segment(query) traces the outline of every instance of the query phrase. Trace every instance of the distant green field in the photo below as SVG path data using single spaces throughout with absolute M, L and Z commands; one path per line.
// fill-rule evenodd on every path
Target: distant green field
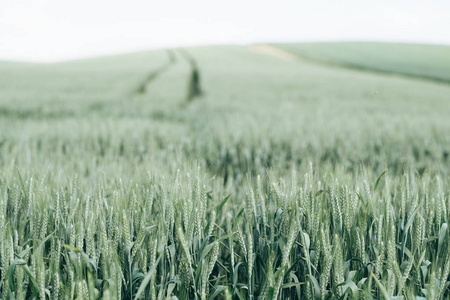
M 333 64 L 364 70 L 371 70 L 428 79 L 450 83 L 450 46 L 436 45 L 381 43 L 341 42 L 339 43 L 314 43 L 292 44 L 282 44 L 276 45 L 285 50 L 299 55 L 302 57 Z
M 288 60 L 244 46 L 211 46 L 145 52 L 49 64 L 0 62 L 0 269 L 0 295 L 6 299 L 399 299 L 445 299 L 449 298 L 450 246 L 448 223 L 450 216 L 450 117 L 448 47 L 381 44 L 328 43 L 318 44 L 277 45 L 286 51 L 298 54 L 300 59 Z M 202 96 L 188 101 L 194 66 L 198 66 Z M 409 75 L 395 77 L 383 72 Z

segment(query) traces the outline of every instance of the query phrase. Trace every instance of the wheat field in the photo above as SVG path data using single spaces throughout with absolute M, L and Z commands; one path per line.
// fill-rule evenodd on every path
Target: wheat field
M 400 47 L 402 55 L 390 50 L 393 44 L 348 44 L 274 45 L 298 57 L 290 62 L 243 46 L 214 46 L 154 51 L 49 64 L 0 62 L 0 278 L 0 294 L 3 299 L 368 299 L 449 299 L 450 243 L 448 228 L 450 169 L 450 90 L 445 63 L 439 64 L 436 57 L 450 57 L 450 46 Z M 427 60 L 422 51 L 436 52 Z

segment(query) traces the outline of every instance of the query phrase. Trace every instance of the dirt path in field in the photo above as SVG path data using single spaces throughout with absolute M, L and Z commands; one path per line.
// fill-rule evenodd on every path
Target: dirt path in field
M 362 65 L 355 64 L 337 61 L 328 60 L 324 60 L 307 56 L 300 53 L 293 54 L 278 47 L 266 44 L 256 44 L 247 46 L 252 51 L 276 57 L 283 60 L 288 61 L 299 61 L 322 65 L 327 67 L 351 69 L 361 72 L 395 76 L 410 79 L 422 80 L 442 84 L 450 84 L 450 80 L 423 75 L 417 75 L 412 73 L 408 73 L 398 72 L 362 66 Z
M 273 56 L 281 59 L 287 61 L 297 61 L 298 57 L 277 47 L 265 44 L 257 44 L 248 46 L 253 51 Z

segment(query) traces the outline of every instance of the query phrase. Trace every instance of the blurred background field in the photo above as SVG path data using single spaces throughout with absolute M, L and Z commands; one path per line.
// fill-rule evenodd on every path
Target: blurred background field
M 170 164 L 179 160 L 200 162 L 212 175 L 242 177 L 247 173 L 263 173 L 270 166 L 281 171 L 310 162 L 338 166 L 351 173 L 363 166 L 376 174 L 388 168 L 395 173 L 401 173 L 406 165 L 414 167 L 422 172 L 427 169 L 448 173 L 449 135 L 448 84 L 390 74 L 370 73 L 370 63 L 394 73 L 403 73 L 445 79 L 445 61 L 440 64 L 442 72 L 435 66 L 441 61 L 437 55 L 429 55 L 435 60 L 427 60 L 420 51 L 416 59 L 407 59 L 417 53 L 416 48 L 445 54 L 446 46 L 420 46 L 392 51 L 394 44 L 324 44 L 288 45 L 282 47 L 305 53 L 311 51 L 327 60 L 343 61 L 369 68 L 363 72 L 342 66 L 318 64 L 300 56 L 295 63 L 239 46 L 216 46 L 187 49 L 199 64 L 204 97 L 185 106 L 190 67 L 179 51 L 172 51 L 176 58 L 172 63 L 164 50 L 52 64 L 3 63 L 1 73 L 0 113 L 2 117 L 2 160 L 6 165 L 12 161 L 31 170 L 35 164 L 45 163 L 48 168 L 73 168 L 82 174 L 87 166 L 80 166 L 95 157 L 102 168 L 117 160 L 134 161 L 137 166 L 145 169 L 159 155 L 165 156 L 159 162 Z M 147 76 L 167 64 L 167 68 L 148 83 Z M 142 85 L 146 86 L 145 93 L 134 93 Z M 393 54 L 388 57 L 378 48 Z M 149 161 L 135 161 L 137 156 Z M 428 62 L 428 68 L 421 67 Z

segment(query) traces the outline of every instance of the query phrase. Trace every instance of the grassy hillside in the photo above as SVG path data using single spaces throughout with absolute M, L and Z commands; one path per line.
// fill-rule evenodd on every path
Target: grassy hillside
M 91 299 L 154 299 L 175 296 L 181 299 L 251 299 L 262 298 L 335 299 L 341 296 L 368 299 L 396 296 L 448 297 L 449 249 L 447 223 L 449 216 L 450 127 L 448 98 L 450 85 L 338 67 L 309 60 L 288 61 L 241 46 L 212 46 L 186 49 L 199 68 L 203 96 L 190 102 L 185 99 L 193 69 L 182 50 L 148 52 L 51 64 L 0 63 L 0 231 L 1 295 L 18 299 L 36 298 Z M 426 68 L 403 63 L 412 70 L 443 74 L 432 61 Z M 373 45 L 371 58 L 380 62 L 390 58 Z M 418 61 L 423 57 L 414 52 L 409 54 Z
M 361 42 L 341 42 L 339 43 L 314 43 L 292 44 L 282 44 L 276 45 L 285 50 L 296 54 L 302 57 L 332 64 L 363 70 L 383 72 L 403 75 L 432 80 L 446 83 L 450 83 L 450 46 L 434 45 L 408 44 Z

